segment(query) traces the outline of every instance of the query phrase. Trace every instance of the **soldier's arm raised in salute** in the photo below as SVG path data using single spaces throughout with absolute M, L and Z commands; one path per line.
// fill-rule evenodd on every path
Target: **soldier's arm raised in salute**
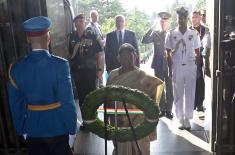
M 146 44 L 154 42 L 153 41 L 153 32 L 154 34 L 153 25 L 146 33 L 143 37 L 142 39 L 142 43 Z M 154 25 L 155 25 L 155 24 L 154 23 Z

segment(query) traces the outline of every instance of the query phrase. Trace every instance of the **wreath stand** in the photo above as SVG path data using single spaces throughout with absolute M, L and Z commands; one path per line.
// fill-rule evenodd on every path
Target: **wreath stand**
M 125 113 L 128 119 L 129 124 L 131 128 L 132 133 L 134 137 L 134 140 L 136 144 L 139 154 L 140 155 L 142 155 L 139 145 L 137 140 L 135 131 L 130 119 L 130 118 L 127 108 L 126 103 L 124 98 L 122 102 L 125 110 Z M 104 105 L 104 119 L 105 129 L 104 127 L 105 131 L 105 155 L 107 155 L 107 123 L 108 125 L 107 120 L 107 105 L 106 107 L 107 102 L 105 100 Z M 117 104 L 115 101 L 115 115 L 114 113 L 115 117 L 115 134 L 117 131 L 117 108 L 116 104 Z M 116 149 L 115 150 L 115 155 L 118 155 L 118 147 L 117 147 L 118 145 L 116 133 L 115 135 L 114 144 Z
M 105 139 L 105 155 L 107 155 L 107 140 L 112 140 L 116 143 L 115 145 L 116 147 L 117 142 L 136 141 L 137 147 L 138 148 L 137 140 L 142 138 L 153 132 L 158 123 L 159 117 L 159 110 L 157 105 L 156 107 L 156 102 L 152 100 L 149 96 L 140 91 L 121 86 L 109 86 L 107 87 L 101 88 L 94 91 L 87 95 L 81 108 L 82 115 L 85 128 L 86 129 L 92 132 L 100 137 Z M 127 116 L 130 128 L 117 128 L 117 121 L 114 126 L 108 124 L 108 115 L 109 109 L 107 109 L 109 103 L 117 101 L 122 102 L 125 109 L 118 111 L 116 107 L 115 110 L 111 109 L 111 113 L 115 114 L 115 118 L 117 118 L 117 114 L 123 114 Z M 130 119 L 129 114 L 141 112 L 137 110 L 127 112 L 126 103 L 130 103 L 134 105 L 139 109 L 144 113 L 145 118 L 143 122 L 139 125 L 135 127 L 132 126 Z M 104 117 L 104 121 L 100 120 L 97 116 L 97 111 L 100 111 L 99 107 L 103 104 Z

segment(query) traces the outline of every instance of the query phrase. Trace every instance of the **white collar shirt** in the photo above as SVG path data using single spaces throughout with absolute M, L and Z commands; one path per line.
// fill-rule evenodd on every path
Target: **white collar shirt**
M 122 33 L 122 42 L 124 42 L 125 29 L 123 29 L 121 30 L 116 30 L 116 34 L 118 42 L 119 42 L 119 32 L 121 31 Z
M 94 28 L 95 28 L 96 33 L 100 36 L 101 39 L 103 36 L 102 32 L 101 31 L 100 25 L 96 22 L 91 22 L 90 25 Z
M 199 35 L 197 34 L 196 30 L 194 30 L 187 28 L 186 32 L 183 35 L 179 30 L 179 28 L 176 28 L 176 29 L 169 31 L 166 36 L 165 43 L 165 48 L 170 49 L 173 51 L 172 54 L 172 61 L 173 65 L 175 65 L 190 64 L 195 63 L 195 49 L 196 49 L 200 48 L 201 44 Z

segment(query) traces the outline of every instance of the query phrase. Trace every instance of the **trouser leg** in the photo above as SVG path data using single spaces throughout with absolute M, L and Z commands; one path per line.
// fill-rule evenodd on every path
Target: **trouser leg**
M 176 115 L 179 120 L 184 119 L 183 103 L 184 91 L 184 78 L 182 74 L 183 68 L 182 70 L 182 66 L 176 66 L 178 67 L 174 67 L 173 72 L 173 78 L 172 76 L 173 84 L 173 91 L 175 107 Z
M 96 89 L 96 82 L 95 84 L 96 78 L 96 71 L 91 69 L 81 69 L 80 71 L 79 69 L 78 75 L 79 73 L 78 78 L 77 86 L 78 92 L 79 100 L 79 104 L 81 107 L 83 103 L 86 96 L 87 95 L 91 92 Z
M 69 136 L 67 135 L 62 135 L 64 136 L 59 136 L 47 138 L 30 138 L 32 137 L 27 138 L 29 153 L 29 155 L 71 155 L 73 154 L 70 148 L 69 143 Z
M 195 97 L 194 110 L 195 108 L 202 109 L 203 103 L 205 96 L 205 83 L 203 74 L 202 69 L 201 67 L 199 70 L 201 76 L 196 79 L 196 86 Z
M 204 59 L 204 69 L 205 67 L 204 72 L 206 73 L 203 73 L 209 77 L 211 77 L 210 64 L 210 51 L 207 52 L 209 53 L 205 54 L 207 55 L 203 57 Z
M 46 145 L 43 143 L 43 141 L 37 138 L 38 139 L 33 138 L 29 138 L 27 137 L 28 150 L 28 154 L 31 155 L 45 155 L 49 154 L 49 152 Z
M 165 84 L 166 98 L 166 110 L 171 112 L 172 111 L 173 99 L 173 93 L 172 80 L 167 76 L 169 75 L 165 74 Z
M 194 65 L 189 65 L 186 67 L 185 68 L 185 72 L 186 70 L 185 75 L 185 118 L 190 119 L 194 118 L 193 117 L 193 111 L 195 96 L 196 79 L 196 65 L 192 64 Z

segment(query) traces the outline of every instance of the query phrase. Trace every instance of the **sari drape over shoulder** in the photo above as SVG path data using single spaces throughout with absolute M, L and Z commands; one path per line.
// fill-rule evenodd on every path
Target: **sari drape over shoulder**
M 137 68 L 131 71 L 124 73 L 120 73 L 120 68 L 119 68 L 117 69 L 116 69 L 111 72 L 107 81 L 107 85 L 119 85 L 139 90 L 150 96 L 152 99 L 156 100 L 156 103 L 159 103 L 162 91 L 164 87 L 163 86 L 163 82 L 159 79 L 156 77 L 152 76 L 141 70 Z M 138 150 L 136 145 L 134 141 L 130 141 L 128 142 L 124 142 L 122 143 L 118 142 L 117 148 L 114 149 L 118 149 L 118 154 L 133 155 L 139 155 Z M 153 132 L 153 133 L 139 140 L 138 141 L 142 155 L 149 155 L 150 153 L 150 143 L 151 139 L 156 139 L 156 132 Z M 140 114 L 136 115 L 130 115 L 131 122 L 133 126 L 135 126 L 142 122 L 144 119 L 144 115 Z M 118 116 L 117 119 L 117 126 L 120 127 L 128 127 L 130 126 L 128 120 L 126 116 Z M 116 107 L 119 108 L 124 108 L 122 103 L 116 103 Z M 135 106 L 131 104 L 127 104 L 127 108 L 130 109 L 136 108 Z M 114 116 L 111 116 L 110 119 L 111 124 L 114 125 L 115 119 L 114 121 Z M 112 108 L 114 108 L 114 105 L 112 105 Z M 113 154 L 115 154 L 115 151 L 113 151 Z

